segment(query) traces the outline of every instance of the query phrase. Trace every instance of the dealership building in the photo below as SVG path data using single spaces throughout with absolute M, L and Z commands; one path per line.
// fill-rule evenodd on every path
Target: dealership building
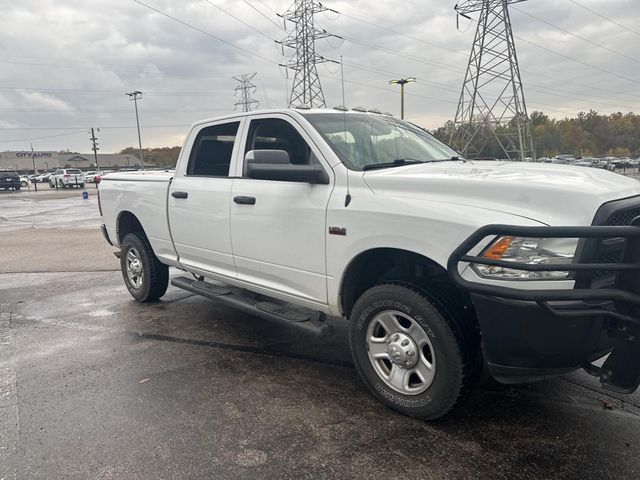
M 96 169 L 96 161 L 93 153 L 85 154 L 65 152 L 43 151 L 6 151 L 0 153 L 0 170 L 13 170 L 21 172 L 33 171 L 34 161 L 37 171 L 46 171 L 58 168 L 80 168 L 84 170 Z M 100 169 L 109 168 L 116 168 L 140 166 L 140 161 L 136 156 L 128 154 L 98 154 L 98 164 Z

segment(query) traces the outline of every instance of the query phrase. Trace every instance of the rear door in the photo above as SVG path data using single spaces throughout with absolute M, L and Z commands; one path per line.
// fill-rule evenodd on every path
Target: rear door
M 242 119 L 206 124 L 192 132 L 183 152 L 188 158 L 181 157 L 175 177 L 171 185 L 168 200 L 170 227 L 179 261 L 183 265 L 204 272 L 210 272 L 232 278 L 237 276 L 232 254 L 231 245 L 229 217 L 231 185 L 233 181 L 230 172 L 239 148 L 239 144 L 236 139 L 241 131 Z
M 316 303 L 327 304 L 327 294 L 325 254 L 326 230 L 326 209 L 333 185 L 333 173 L 329 166 L 320 160 L 319 151 L 299 125 L 290 117 L 283 115 L 264 115 L 253 117 L 246 127 L 247 132 L 237 171 L 238 178 L 233 183 L 231 210 L 231 232 L 235 262 L 238 270 L 238 279 L 281 293 Z M 307 165 L 315 163 L 323 167 L 331 179 L 329 185 L 284 181 L 259 180 L 248 178 L 244 175 L 244 157 L 249 150 L 286 150 L 289 154 L 291 164 Z M 253 204 L 246 204 L 240 200 L 248 197 L 256 199 Z

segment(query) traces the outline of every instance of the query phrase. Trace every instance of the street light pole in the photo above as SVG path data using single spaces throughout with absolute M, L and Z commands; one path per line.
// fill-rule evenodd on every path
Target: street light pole
M 139 143 L 139 148 L 140 160 L 142 164 L 142 168 L 144 171 L 144 162 L 142 145 L 141 140 L 139 117 L 137 104 L 137 100 L 142 98 L 142 92 L 138 91 L 134 91 L 125 94 L 130 97 L 130 101 L 134 101 L 135 109 L 137 126 L 137 130 Z
M 406 84 L 415 82 L 417 80 L 413 77 L 408 77 L 410 78 L 404 78 L 395 80 L 391 80 L 390 79 L 389 84 L 395 84 L 400 85 L 401 89 L 401 119 L 404 119 L 404 110 L 405 112 L 404 103 L 404 88 Z

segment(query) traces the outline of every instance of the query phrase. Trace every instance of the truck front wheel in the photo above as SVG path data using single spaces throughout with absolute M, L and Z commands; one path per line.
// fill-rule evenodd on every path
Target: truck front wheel
M 148 302 L 157 300 L 164 295 L 167 289 L 169 280 L 168 267 L 160 262 L 155 255 L 147 239 L 138 233 L 131 233 L 126 235 L 121 244 L 121 255 L 120 259 L 122 275 L 126 286 L 131 295 L 139 302 Z
M 351 317 L 350 341 L 352 354 L 357 368 L 370 391 L 384 404 L 404 414 L 426 420 L 434 420 L 447 414 L 471 388 L 482 365 L 478 360 L 479 342 L 473 346 L 463 335 L 460 328 L 473 328 L 458 322 L 447 313 L 438 309 L 428 298 L 417 290 L 394 284 L 383 284 L 371 288 L 360 297 L 354 306 Z

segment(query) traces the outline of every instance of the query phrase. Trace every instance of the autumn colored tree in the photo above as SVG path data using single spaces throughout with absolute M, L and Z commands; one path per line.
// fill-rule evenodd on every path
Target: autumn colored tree
M 629 156 L 636 157 L 640 156 L 640 115 L 632 113 L 617 113 L 606 115 L 591 110 L 587 112 L 580 112 L 576 118 L 553 119 L 539 110 L 532 112 L 530 118 L 537 156 L 542 157 L 552 157 L 559 154 L 572 154 L 578 157 L 585 156 L 605 156 L 609 155 L 625 157 Z M 505 156 L 496 142 L 487 142 L 482 157 L 504 158 Z M 448 122 L 433 132 L 436 137 L 444 142 L 448 142 L 453 128 L 452 122 Z M 507 126 L 502 128 L 507 130 L 512 127 Z

